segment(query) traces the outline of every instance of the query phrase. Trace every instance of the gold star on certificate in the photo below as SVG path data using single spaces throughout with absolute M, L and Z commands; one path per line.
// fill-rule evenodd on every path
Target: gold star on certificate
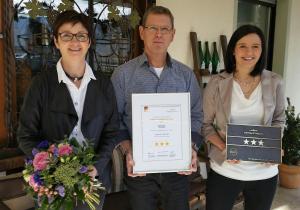
M 260 146 L 263 146 L 264 144 L 265 143 L 261 140 L 258 142 Z
M 244 140 L 244 144 L 247 144 L 248 146 L 249 141 L 250 140 L 246 139 Z
M 256 145 L 256 140 L 252 139 L 254 140 L 251 141 L 252 145 Z

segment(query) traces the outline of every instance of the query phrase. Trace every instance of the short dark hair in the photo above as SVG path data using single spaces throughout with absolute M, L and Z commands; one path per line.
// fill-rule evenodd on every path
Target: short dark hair
M 266 55 L 265 42 L 265 38 L 261 29 L 256 26 L 252 25 L 243 25 L 238 28 L 232 35 L 227 48 L 226 55 L 226 63 L 225 61 L 226 66 L 226 70 L 229 74 L 236 71 L 236 61 L 234 56 L 234 52 L 236 45 L 237 42 L 243 37 L 249 34 L 253 34 L 253 33 L 258 35 L 261 41 L 261 45 L 262 51 L 261 55 L 253 70 L 250 74 L 251 76 L 255 76 L 261 74 L 261 73 L 265 67 L 266 63 Z
M 53 26 L 53 34 L 56 39 L 58 39 L 58 31 L 61 26 L 66 23 L 71 23 L 74 25 L 78 23 L 81 23 L 83 26 L 88 32 L 89 39 L 91 42 L 93 33 L 92 32 L 92 27 L 91 22 L 88 16 L 87 16 L 82 13 L 78 13 L 77 11 L 73 10 L 68 10 L 58 14 Z
M 171 12 L 168 8 L 161 6 L 153 6 L 146 10 L 146 11 L 143 16 L 142 21 L 142 26 L 145 26 L 148 16 L 151 14 L 166 15 L 170 17 L 172 28 L 174 28 L 174 18 Z

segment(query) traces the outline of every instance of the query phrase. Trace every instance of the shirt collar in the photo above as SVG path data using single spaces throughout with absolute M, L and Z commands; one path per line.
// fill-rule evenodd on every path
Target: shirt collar
M 61 63 L 61 59 L 59 59 L 59 61 L 57 63 L 56 70 L 57 68 L 58 80 L 59 84 L 61 81 L 67 84 L 72 83 L 68 77 L 66 76 L 65 71 L 64 71 Z M 84 80 L 91 79 L 96 80 L 96 78 L 91 68 L 87 62 L 86 61 L 85 70 L 82 81 Z
M 145 51 L 140 57 L 140 63 L 139 61 L 140 66 L 144 65 L 145 64 L 149 66 L 150 66 L 148 61 L 147 54 L 146 56 Z M 171 68 L 173 63 L 171 56 L 170 57 L 169 53 L 167 53 L 166 60 L 166 65 Z

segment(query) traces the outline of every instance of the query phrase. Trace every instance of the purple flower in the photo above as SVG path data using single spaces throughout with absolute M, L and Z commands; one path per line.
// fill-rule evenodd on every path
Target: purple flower
M 62 197 L 66 196 L 65 195 L 65 188 L 64 187 L 60 185 L 61 186 L 58 186 L 54 189 L 58 191 L 58 194 Z
M 33 148 L 32 151 L 32 155 L 35 156 L 38 152 L 39 154 L 39 150 L 35 148 Z
M 53 195 L 49 195 L 47 196 L 48 198 L 48 203 L 51 204 L 54 200 L 54 196 Z
M 25 164 L 27 165 L 31 165 L 33 162 L 33 160 L 28 158 L 25 159 Z
M 47 149 L 49 146 L 49 142 L 46 140 L 44 140 L 38 144 L 37 148 L 42 149 Z
M 53 153 L 54 156 L 57 157 L 59 156 L 59 152 L 58 148 L 55 147 Z
M 88 171 L 88 167 L 84 166 L 82 166 L 79 171 L 79 173 L 81 173 L 82 174 L 87 172 Z
M 43 182 L 40 177 L 39 172 L 35 172 L 33 178 L 35 183 L 39 185 L 37 186 L 41 186 L 43 183 Z

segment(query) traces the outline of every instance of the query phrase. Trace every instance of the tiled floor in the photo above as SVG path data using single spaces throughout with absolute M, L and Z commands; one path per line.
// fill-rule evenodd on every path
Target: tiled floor
M 273 203 L 271 210 L 300 210 L 300 189 L 288 189 L 280 187 L 278 187 L 277 190 Z M 242 210 L 244 209 L 242 204 L 238 204 L 233 210 Z

